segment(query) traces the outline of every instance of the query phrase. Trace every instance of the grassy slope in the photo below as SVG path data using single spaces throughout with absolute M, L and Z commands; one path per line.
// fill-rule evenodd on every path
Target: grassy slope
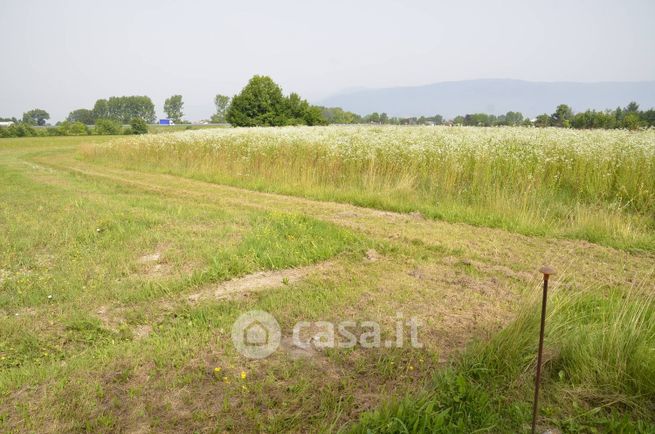
M 535 315 L 522 315 L 497 336 L 521 306 L 531 306 L 538 282 L 533 270 L 545 260 L 561 270 L 555 284 L 547 345 L 551 354 L 547 366 L 542 422 L 572 430 L 589 426 L 648 430 L 653 408 L 652 302 L 636 285 L 650 282 L 654 258 L 572 241 L 530 238 L 501 231 L 420 219 L 349 206 L 246 191 L 168 176 L 111 169 L 72 159 L 75 145 L 91 138 L 0 141 L 2 210 L 0 318 L 2 370 L 0 376 L 0 426 L 5 430 L 61 431 L 176 430 L 294 431 L 377 428 L 392 431 L 442 423 L 444 432 L 490 429 L 496 432 L 521 431 L 529 415 Z M 229 340 L 229 327 L 238 314 L 255 307 L 273 313 L 286 331 L 297 320 L 375 319 L 392 329 L 396 311 L 423 319 L 423 350 L 336 350 L 299 358 L 284 350 L 263 361 L 248 361 L 236 355 Z M 219 281 L 256 270 L 312 263 L 334 256 L 330 271 L 317 271 L 304 280 L 258 294 L 189 304 L 184 296 Z M 359 427 L 350 425 L 365 411 L 372 411 L 390 396 L 410 396 L 400 404 L 391 402 L 364 416 Z M 382 255 L 376 262 L 362 261 L 362 251 L 374 246 Z M 479 339 L 463 358 L 452 357 L 456 351 Z M 156 263 L 142 261 L 143 256 L 158 253 Z M 606 340 L 608 323 L 615 324 Z

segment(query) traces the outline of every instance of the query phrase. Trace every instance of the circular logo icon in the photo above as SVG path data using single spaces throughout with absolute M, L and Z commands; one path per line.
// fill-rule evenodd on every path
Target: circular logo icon
M 254 359 L 261 359 L 266 357 L 276 351 L 280 344 L 281 338 L 281 330 L 279 324 L 273 316 L 263 311 L 256 310 L 249 311 L 239 316 L 232 327 L 232 340 L 237 351 L 246 357 Z

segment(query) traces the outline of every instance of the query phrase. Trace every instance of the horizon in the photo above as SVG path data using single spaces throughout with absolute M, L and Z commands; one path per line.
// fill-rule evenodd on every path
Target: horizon
M 536 84 L 568 84 L 583 85 L 606 84 L 627 84 L 655 83 L 655 80 L 596 81 L 539 81 L 510 78 L 477 78 L 479 79 L 455 80 L 447 80 L 414 85 L 387 87 L 373 87 L 357 86 L 341 90 L 318 101 L 307 100 L 314 105 L 332 108 L 339 106 L 324 105 L 322 102 L 334 97 L 350 95 L 360 92 L 423 88 L 442 84 L 457 83 L 488 82 L 518 82 Z M 54 125 L 65 120 L 69 113 L 79 108 L 92 108 L 93 104 L 89 106 L 72 108 L 60 118 L 56 118 L 51 114 L 51 118 L 46 125 Z M 207 116 L 192 119 L 185 115 L 185 120 L 195 123 L 208 120 L 214 108 L 213 100 L 207 107 Z M 153 99 L 157 116 L 157 119 L 166 119 L 163 109 L 163 101 L 159 103 Z M 391 115 L 399 118 L 412 118 L 433 116 L 435 114 L 426 112 L 421 114 Z M 472 112 L 443 116 L 449 120 L 461 115 L 480 113 L 495 115 L 506 114 L 480 111 Z M 94 100 L 125 96 L 141 95 L 151 97 L 147 95 L 136 93 L 132 95 L 119 94 L 108 96 L 100 96 Z M 0 112 L 0 118 L 9 118 L 14 117 L 20 120 L 21 114 L 6 114 Z M 612 107 L 608 107 L 594 110 L 608 111 L 613 110 L 617 107 Z M 574 111 L 583 111 L 595 108 L 585 107 Z M 292 92 L 282 88 L 283 93 L 287 95 Z M 644 109 L 654 108 L 654 105 L 640 107 Z M 634 100 L 630 100 L 619 106 L 623 107 Z M 373 111 L 365 113 L 355 112 L 362 116 L 373 112 Z M 45 110 L 50 113 L 46 107 L 32 107 Z M 183 110 L 187 110 L 186 102 Z M 534 117 L 535 113 L 527 116 Z M 226 95 L 231 98 L 235 95 Z M 244 86 L 248 83 L 246 79 Z M 378 113 L 385 113 L 383 110 Z M 640 101 L 635 101 L 641 105 Z

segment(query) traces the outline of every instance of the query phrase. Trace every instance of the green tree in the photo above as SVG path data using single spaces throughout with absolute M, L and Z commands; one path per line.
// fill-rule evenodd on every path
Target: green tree
M 83 123 L 79 121 L 69 121 L 67 120 L 58 125 L 56 129 L 57 135 L 74 136 L 87 135 L 88 131 L 87 126 Z
M 376 112 L 373 112 L 365 117 L 365 121 L 368 123 L 379 123 L 380 121 L 380 114 Z
M 45 125 L 46 121 L 51 118 L 48 112 L 42 109 L 37 108 L 24 113 L 22 120 L 25 123 L 29 125 L 36 125 L 41 126 Z
M 95 118 L 93 110 L 85 109 L 78 109 L 69 113 L 68 118 L 67 116 L 67 121 L 72 122 L 80 122 L 86 125 L 93 125 L 95 122 Z
M 627 113 L 638 113 L 639 111 L 639 104 L 635 103 L 637 102 L 632 101 L 626 106 L 625 111 Z
M 97 119 L 95 125 L 94 134 L 103 135 L 116 135 L 121 134 L 121 125 L 118 121 L 110 119 Z
M 304 115 L 304 120 L 306 125 L 310 126 L 325 125 L 328 123 L 324 117 L 320 107 L 310 105 Z
M 321 117 L 326 123 L 331 124 L 349 124 L 360 123 L 362 120 L 360 116 L 352 112 L 345 111 L 338 107 L 333 108 L 321 107 L 316 107 L 321 113 Z
M 230 103 L 230 99 L 228 96 L 217 94 L 214 99 L 214 103 L 216 107 L 216 112 L 211 118 L 211 123 L 222 123 L 226 122 L 226 116 L 228 108 Z
M 287 120 L 287 125 L 301 125 L 306 123 L 304 117 L 309 108 L 308 102 L 302 99 L 299 95 L 295 93 L 291 93 L 288 98 L 285 99 L 285 116 Z
M 505 118 L 505 123 L 508 125 L 513 126 L 520 125 L 523 121 L 523 117 L 522 113 L 510 111 L 506 113 Z
M 562 127 L 566 127 L 570 126 L 570 121 L 573 116 L 572 109 L 568 105 L 564 104 L 560 104 L 557 108 L 555 112 L 551 116 L 551 121 L 552 125 Z
M 138 117 L 149 123 L 155 122 L 155 112 L 154 105 L 149 97 L 145 96 L 122 96 L 120 97 L 110 97 L 107 101 L 107 109 L 106 118 L 115 120 L 123 124 L 128 124 L 133 117 Z
M 23 137 L 36 136 L 37 134 L 36 130 L 29 124 L 23 122 L 19 122 L 11 125 L 7 127 L 0 127 L 0 137 Z
M 542 114 L 537 116 L 535 121 L 534 124 L 536 127 L 546 127 L 551 126 L 551 118 L 552 117 L 547 114 Z
M 305 100 L 295 93 L 291 93 L 288 97 L 284 97 L 281 89 L 271 78 L 264 76 L 254 76 L 239 94 L 233 97 L 226 114 L 226 121 L 235 126 L 272 126 L 295 125 L 323 125 L 328 122 L 324 117 L 321 107 L 312 106 Z
M 284 125 L 288 122 L 284 115 L 285 107 L 285 99 L 280 88 L 270 77 L 255 75 L 250 80 L 240 93 L 232 98 L 232 102 L 227 111 L 226 120 L 231 124 L 235 126 L 279 126 Z
M 469 114 L 465 115 L 464 120 L 464 125 L 469 126 L 492 126 L 495 122 L 496 119 L 495 116 L 482 113 L 475 113 L 473 114 Z
M 649 110 L 642 112 L 641 111 L 641 116 L 642 120 L 647 126 L 651 127 L 655 126 L 655 109 L 649 109 Z
M 148 128 L 146 123 L 142 118 L 136 117 L 131 120 L 130 124 L 131 128 L 131 133 L 134 134 L 147 134 L 148 132 Z
M 182 110 L 183 106 L 182 95 L 173 95 L 165 100 L 164 107 L 164 111 L 167 115 L 168 118 L 177 123 L 181 121 L 183 114 Z
M 635 130 L 641 127 L 642 125 L 641 119 L 638 113 L 632 112 L 627 112 L 623 118 L 622 123 L 624 128 L 632 130 Z
M 109 118 L 108 100 L 104 99 L 100 99 L 96 101 L 96 102 L 92 110 L 94 119 L 105 119 Z

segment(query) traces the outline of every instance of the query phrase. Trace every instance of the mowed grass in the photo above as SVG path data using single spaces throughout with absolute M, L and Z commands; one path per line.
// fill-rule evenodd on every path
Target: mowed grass
M 56 139 L 50 148 L 43 139 L 0 142 L 1 251 L 0 262 L 0 393 L 2 400 L 0 423 L 5 429 L 23 431 L 113 430 L 124 425 L 103 398 L 108 381 L 103 370 L 121 369 L 125 382 L 139 363 L 153 364 L 153 373 L 179 369 L 180 358 L 188 358 L 213 346 L 219 329 L 227 331 L 241 309 L 238 303 L 192 309 L 174 307 L 177 294 L 257 271 L 288 268 L 311 264 L 353 251 L 361 255 L 364 239 L 334 225 L 296 213 L 221 207 L 219 203 L 196 203 L 185 198 L 170 197 L 57 170 L 30 161 L 34 157 L 47 159 L 64 151 L 71 152 L 71 146 L 59 148 L 57 144 L 71 141 Z M 13 392 L 41 382 L 54 399 L 36 404 Z M 140 325 L 155 323 L 158 328 L 155 339 L 140 343 L 135 335 Z M 113 312 L 119 319 L 104 317 L 104 311 Z M 184 381 L 176 371 L 170 381 Z M 323 302 L 316 301 L 312 304 L 320 310 Z
M 581 242 L 521 236 L 504 231 L 459 225 L 324 202 L 238 190 L 163 174 L 118 169 L 104 160 L 77 159 L 78 146 L 95 147 L 102 138 L 63 138 L 0 140 L 0 430 L 10 432 L 445 432 L 526 432 L 531 414 L 532 385 L 538 329 L 539 265 L 546 261 L 560 270 L 551 287 L 540 427 L 558 427 L 566 432 L 654 432 L 655 424 L 655 326 L 652 278 L 655 268 L 652 253 L 621 251 Z M 336 349 L 298 357 L 285 346 L 264 361 L 247 360 L 236 352 L 229 337 L 232 323 L 243 311 L 262 309 L 275 315 L 286 335 L 297 321 L 377 320 L 383 327 L 383 339 L 392 336 L 397 311 L 421 320 L 421 348 Z M 188 295 L 213 290 L 221 281 L 259 271 L 326 263 L 331 264 L 294 283 L 280 281 L 275 288 L 219 299 L 188 302 Z
M 577 131 L 561 129 L 507 128 L 408 127 L 377 126 L 341 127 L 331 126 L 317 128 L 219 129 L 125 138 L 106 145 L 85 147 L 82 154 L 88 159 L 119 167 L 170 173 L 218 183 L 327 200 L 341 201 L 363 206 L 403 212 L 419 211 L 426 216 L 447 221 L 502 228 L 528 235 L 551 236 L 584 240 L 625 249 L 655 250 L 655 131 Z

